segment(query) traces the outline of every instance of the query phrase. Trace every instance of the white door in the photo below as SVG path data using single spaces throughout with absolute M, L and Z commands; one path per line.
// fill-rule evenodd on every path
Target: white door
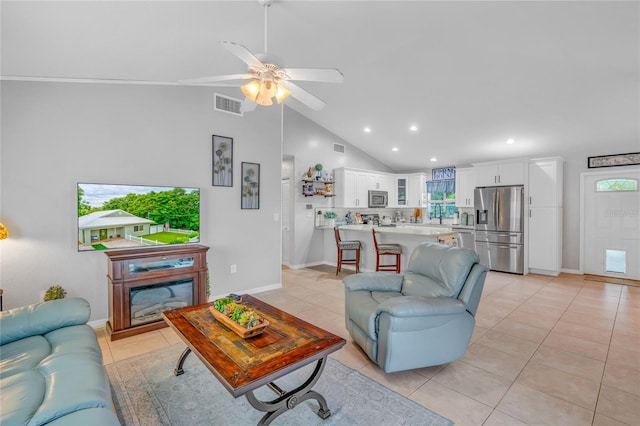
M 640 170 L 634 169 L 625 171 L 621 170 L 589 173 L 583 175 L 584 189 L 584 238 L 583 242 L 584 264 L 584 273 L 591 274 L 640 280 L 640 194 L 638 190 L 640 179 Z
M 285 179 L 281 181 L 281 188 L 282 206 L 281 210 L 282 214 L 281 218 L 282 230 L 282 264 L 286 265 L 290 265 L 290 237 L 291 215 L 291 194 L 290 179 Z

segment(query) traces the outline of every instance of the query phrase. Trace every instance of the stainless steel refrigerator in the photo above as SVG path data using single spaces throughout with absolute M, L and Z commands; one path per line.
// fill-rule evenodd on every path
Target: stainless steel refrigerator
M 483 187 L 475 187 L 474 200 L 476 220 L 475 225 L 475 238 L 476 250 L 480 257 L 480 262 L 492 270 L 520 274 L 524 273 L 524 189 L 522 185 L 517 186 Z

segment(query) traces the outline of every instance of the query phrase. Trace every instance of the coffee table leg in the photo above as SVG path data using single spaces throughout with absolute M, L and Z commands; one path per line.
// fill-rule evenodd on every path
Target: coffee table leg
M 183 365 L 187 357 L 191 352 L 191 350 L 188 346 L 183 352 L 180 357 L 174 370 L 174 375 L 177 376 L 184 374 Z
M 308 399 L 316 399 L 320 405 L 317 415 L 323 419 L 328 418 L 331 414 L 325 399 L 321 394 L 311 389 L 318 380 L 326 364 L 327 358 L 319 359 L 314 370 L 306 381 L 300 387 L 288 392 L 281 391 L 274 383 L 270 387 L 281 395 L 272 401 L 259 401 L 251 390 L 245 394 L 249 403 L 256 409 L 260 411 L 266 412 L 258 424 L 260 426 L 269 424 L 278 416 L 286 411 L 294 408 L 300 403 Z

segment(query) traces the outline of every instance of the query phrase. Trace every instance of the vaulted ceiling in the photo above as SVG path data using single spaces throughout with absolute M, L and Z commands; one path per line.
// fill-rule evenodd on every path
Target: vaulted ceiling
M 298 84 L 327 102 L 325 109 L 313 112 L 290 97 L 286 104 L 397 171 L 411 171 L 437 166 L 461 165 L 484 160 L 569 154 L 576 151 L 595 155 L 640 151 L 640 2 L 627 1 L 274 1 L 269 8 L 268 51 L 281 59 L 279 65 L 294 67 L 337 67 L 344 73 L 344 84 L 302 83 Z M 180 79 L 246 72 L 246 66 L 222 47 L 219 41 L 234 41 L 257 53 L 264 51 L 264 8 L 258 1 L 175 1 L 27 2 L 1 1 L 1 76 L 142 80 L 173 83 Z

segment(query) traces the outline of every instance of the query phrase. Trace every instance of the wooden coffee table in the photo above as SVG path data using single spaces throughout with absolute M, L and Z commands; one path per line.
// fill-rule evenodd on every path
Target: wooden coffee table
M 192 351 L 235 398 L 245 394 L 250 404 L 259 411 L 266 412 L 258 424 L 266 425 L 279 415 L 308 399 L 315 399 L 321 404 L 317 414 L 325 420 L 331 414 L 324 397 L 311 389 L 319 378 L 326 364 L 327 356 L 346 344 L 344 339 L 248 295 L 242 295 L 242 303 L 256 310 L 270 322 L 261 335 L 245 339 L 240 337 L 216 320 L 209 309 L 211 303 L 182 308 L 162 313 L 164 320 L 174 329 L 187 346 L 178 360 L 174 375 L 184 374 L 183 365 L 186 358 Z M 316 365 L 308 379 L 296 389 L 284 391 L 272 381 L 315 361 Z M 252 392 L 265 384 L 277 393 L 277 397 L 270 401 L 261 401 Z

